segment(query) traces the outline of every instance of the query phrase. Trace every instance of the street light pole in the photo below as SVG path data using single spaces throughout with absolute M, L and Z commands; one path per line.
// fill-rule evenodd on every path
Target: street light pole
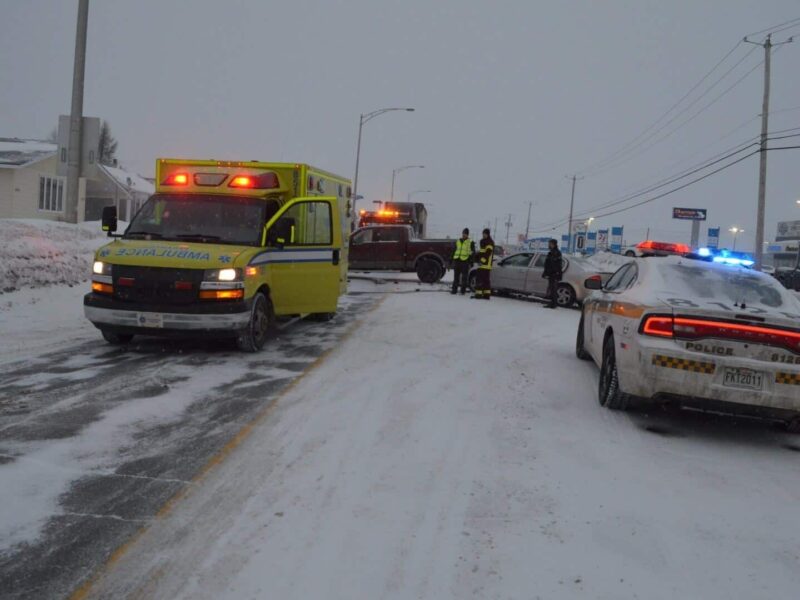
M 387 112 L 398 111 L 414 112 L 415 108 L 383 108 L 364 114 L 360 114 L 357 147 L 357 151 L 352 196 L 353 200 L 352 205 L 352 213 L 355 214 L 355 210 L 358 197 L 358 181 L 360 157 L 362 134 L 363 127 L 368 121 Z
M 394 196 L 395 182 L 396 174 L 403 171 L 410 169 L 417 168 L 424 168 L 424 165 L 408 165 L 395 169 L 393 169 L 392 174 L 392 178 L 390 198 L 390 202 L 394 202 Z
M 730 232 L 734 234 L 733 241 L 733 248 L 732 248 L 735 252 L 736 246 L 736 241 L 738 233 L 742 233 L 745 231 L 744 230 L 737 227 L 733 227 L 729 229 L 729 233 Z

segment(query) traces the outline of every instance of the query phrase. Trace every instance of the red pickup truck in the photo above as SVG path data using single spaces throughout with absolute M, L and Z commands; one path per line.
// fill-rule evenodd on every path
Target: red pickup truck
M 349 247 L 349 269 L 365 271 L 392 271 L 415 272 L 422 283 L 435 283 L 443 277 L 449 265 L 455 249 L 455 240 L 448 239 L 436 240 L 416 238 L 412 226 L 368 226 L 354 230 L 350 238 Z

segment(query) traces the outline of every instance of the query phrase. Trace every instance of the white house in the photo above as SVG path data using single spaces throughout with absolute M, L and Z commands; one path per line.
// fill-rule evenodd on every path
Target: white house
M 12 138 L 0 138 L 0 218 L 33 218 L 63 220 L 66 189 L 66 177 L 59 175 L 59 148 L 57 144 L 43 141 Z M 129 220 L 147 198 L 154 193 L 154 186 L 151 182 L 136 174 L 115 166 L 99 165 L 90 171 L 94 177 L 79 179 L 78 220 L 99 220 L 104 206 L 117 205 L 120 219 Z

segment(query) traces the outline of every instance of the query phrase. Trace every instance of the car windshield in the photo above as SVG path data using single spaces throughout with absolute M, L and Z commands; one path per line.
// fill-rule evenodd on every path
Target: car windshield
M 735 304 L 758 304 L 768 307 L 775 308 L 783 306 L 785 291 L 776 280 L 744 269 L 724 268 L 711 268 L 704 264 L 663 264 L 661 268 L 662 277 L 671 284 L 672 290 L 684 290 L 693 297 L 712 299 Z
M 127 240 L 148 236 L 166 240 L 247 245 L 260 245 L 264 224 L 278 210 L 277 202 L 256 198 L 233 196 L 207 195 L 158 195 L 151 197 L 134 217 L 124 235 Z

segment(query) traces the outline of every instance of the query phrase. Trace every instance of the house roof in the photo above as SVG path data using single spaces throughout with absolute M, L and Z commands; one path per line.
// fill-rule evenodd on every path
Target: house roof
M 137 174 L 129 172 L 121 168 L 103 165 L 98 166 L 118 185 L 125 191 L 150 195 L 155 194 L 155 188 L 154 184 Z
M 26 166 L 56 154 L 58 146 L 54 143 L 38 140 L 30 140 L 14 138 L 4 138 L 0 137 L 0 168 L 13 168 Z

